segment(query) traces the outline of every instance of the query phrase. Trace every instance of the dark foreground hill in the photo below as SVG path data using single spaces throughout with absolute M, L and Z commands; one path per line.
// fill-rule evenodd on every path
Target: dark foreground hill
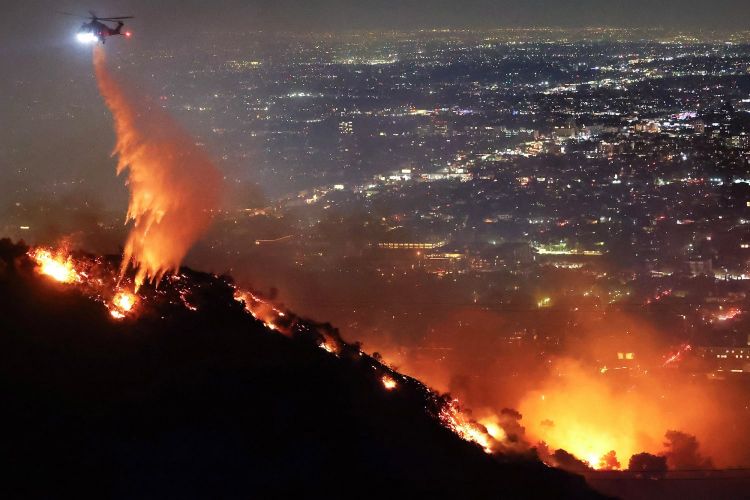
M 4 478 L 0 486 L 2 498 L 23 497 L 171 498 L 286 497 L 296 493 L 308 498 L 323 496 L 370 497 L 376 495 L 401 498 L 423 494 L 464 498 L 596 497 L 580 477 L 551 469 L 534 460 L 496 459 L 448 430 L 433 415 L 435 396 L 413 379 L 403 378 L 397 390 L 387 391 L 374 373 L 385 367 L 349 346 L 336 357 L 320 349 L 313 335 L 288 337 L 273 332 L 245 313 L 227 279 L 184 270 L 182 275 L 193 284 L 196 312 L 180 306 L 170 299 L 176 292 L 168 282 L 160 291 L 148 290 L 150 300 L 137 319 L 115 322 L 101 304 L 75 289 L 40 277 L 24 254 L 26 249 L 0 240 L 0 396 L 2 417 L 0 459 Z

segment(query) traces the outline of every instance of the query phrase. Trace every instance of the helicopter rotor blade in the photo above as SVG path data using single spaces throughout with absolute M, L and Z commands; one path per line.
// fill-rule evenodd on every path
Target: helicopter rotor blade
M 56 11 L 57 14 L 64 15 L 81 19 L 90 19 L 90 18 L 86 16 L 82 16 L 75 14 L 67 12 L 61 11 Z
M 55 11 L 59 14 L 77 18 L 82 19 L 92 20 L 107 21 L 117 21 L 127 19 L 134 19 L 134 16 L 105 17 L 98 17 L 94 11 L 88 11 L 90 15 L 88 16 L 83 16 L 76 14 L 64 11 Z

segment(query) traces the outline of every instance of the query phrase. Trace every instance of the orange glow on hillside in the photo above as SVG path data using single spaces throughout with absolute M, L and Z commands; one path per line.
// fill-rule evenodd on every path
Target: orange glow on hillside
M 658 454 L 663 452 L 665 431 L 672 429 L 679 429 L 702 438 L 707 430 L 716 425 L 716 406 L 702 390 L 702 386 L 680 383 L 672 384 L 666 375 L 653 372 L 631 377 L 627 384 L 592 369 L 586 369 L 572 360 L 560 360 L 555 366 L 554 374 L 541 383 L 539 390 L 529 392 L 522 400 L 519 406 L 528 437 L 533 441 L 544 442 L 550 450 L 563 449 L 597 469 L 626 468 L 632 455 L 643 452 Z M 710 440 L 702 439 L 704 443 L 711 444 Z
M 531 437 L 545 443 L 553 450 L 562 448 L 587 463 L 591 468 L 598 468 L 602 456 L 614 450 L 621 461 L 627 462 L 631 455 L 644 451 L 653 451 L 664 431 L 664 426 L 653 420 L 647 423 L 640 420 L 651 408 L 633 408 L 629 401 L 612 392 L 598 373 L 590 375 L 573 364 L 560 369 L 566 371 L 560 380 L 550 381 L 542 392 L 535 391 L 527 395 L 521 403 L 519 410 L 524 416 L 524 424 Z M 659 430 L 652 436 L 643 435 L 647 428 Z

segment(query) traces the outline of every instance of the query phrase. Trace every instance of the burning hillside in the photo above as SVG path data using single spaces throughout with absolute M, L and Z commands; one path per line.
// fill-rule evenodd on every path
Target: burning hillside
M 468 308 L 428 317 L 427 325 L 409 338 L 395 330 L 393 336 L 383 329 L 370 333 L 363 328 L 359 337 L 407 373 L 442 391 L 448 391 L 474 410 L 473 416 L 490 432 L 499 424 L 498 441 L 523 449 L 534 448 L 546 463 L 596 476 L 597 471 L 621 470 L 626 477 L 632 458 L 644 452 L 665 459 L 670 471 L 746 467 L 750 458 L 747 451 L 747 385 L 742 379 L 719 384 L 690 370 L 699 361 L 693 354 L 696 349 L 688 343 L 664 345 L 655 329 L 625 313 L 611 311 L 598 320 L 586 312 L 576 313 L 569 321 L 575 328 L 568 344 L 540 347 L 540 343 L 508 342 L 522 325 L 533 331 L 543 320 L 521 313 L 497 313 Z M 673 439 L 675 435 L 691 437 L 691 456 L 675 456 Z M 516 418 L 502 408 L 516 408 Z
M 451 398 L 439 395 L 342 340 L 334 328 L 305 320 L 250 292 L 237 289 L 230 279 L 185 270 L 164 278 L 157 288 L 145 284 L 134 294 L 128 291 L 134 277 L 131 272 L 118 284 L 120 260 L 60 251 L 27 248 L 4 241 L 0 246 L 0 291 L 4 324 L 0 350 L 6 421 L 4 453 L 14 457 L 17 471 L 36 472 L 38 480 L 25 486 L 33 492 L 49 493 L 48 485 L 84 486 L 94 493 L 128 497 L 162 493 L 255 492 L 330 491 L 355 481 L 364 488 L 399 488 L 405 491 L 541 494 L 576 497 L 592 495 L 580 479 L 546 467 L 528 455 L 487 455 L 501 445 L 486 426 L 472 420 Z
M 421 415 L 430 425 L 450 432 L 489 454 L 504 452 L 526 452 L 525 463 L 540 467 L 530 452 L 506 445 L 506 433 L 491 432 L 462 410 L 457 400 L 434 393 L 416 380 L 403 376 L 378 360 L 363 353 L 358 346 L 345 343 L 334 328 L 304 320 L 250 291 L 239 289 L 227 279 L 179 272 L 180 264 L 191 246 L 208 226 L 220 199 L 220 175 L 208 157 L 182 129 L 158 106 L 123 86 L 108 69 L 102 47 L 93 51 L 94 67 L 100 92 L 112 114 L 117 138 L 114 154 L 118 157 L 117 174 L 126 172 L 130 198 L 126 220 L 133 223 L 125 245 L 122 259 L 108 259 L 72 253 L 65 249 L 33 248 L 21 255 L 12 247 L 7 250 L 17 258 L 8 261 L 10 276 L 28 285 L 29 272 L 61 287 L 89 313 L 98 330 L 132 330 L 148 332 L 152 329 L 193 328 L 207 317 L 215 318 L 198 333 L 213 331 L 216 325 L 231 324 L 234 330 L 249 328 L 256 331 L 277 332 L 306 347 L 314 346 L 326 357 L 365 371 L 361 383 L 375 381 L 379 395 L 396 394 L 419 406 Z M 347 417 L 348 409 L 320 423 L 335 428 L 334 421 Z M 330 461 L 337 463 L 349 454 L 336 451 Z M 74 318 L 81 312 L 72 306 L 63 312 Z M 320 403 L 313 401 L 311 410 L 321 412 Z M 270 373 L 270 387 L 275 386 L 275 373 Z M 277 392 L 283 402 L 289 390 Z M 100 380 L 101 374 L 91 372 L 92 380 Z M 336 400 L 347 403 L 357 398 L 347 397 Z M 113 323 L 102 323 L 101 312 Z M 408 467 L 392 472 L 402 475 Z M 279 401 L 268 401 L 269 406 L 277 405 Z

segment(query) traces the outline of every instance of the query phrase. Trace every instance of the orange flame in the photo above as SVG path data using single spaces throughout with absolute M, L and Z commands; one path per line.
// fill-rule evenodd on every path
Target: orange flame
M 488 434 L 495 440 L 499 442 L 504 442 L 507 438 L 507 434 L 503 428 L 493 419 L 489 418 L 479 420 L 479 423 L 484 426 Z
M 564 378 L 549 382 L 543 393 L 531 391 L 522 401 L 519 409 L 523 415 L 527 430 L 533 438 L 546 443 L 553 449 L 562 448 L 584 461 L 592 468 L 598 468 L 603 456 L 612 450 L 627 461 L 631 455 L 644 451 L 642 432 L 638 423 L 639 411 L 647 408 L 636 409 L 617 394 L 613 394 L 606 383 L 586 374 L 577 366 L 567 366 Z M 659 435 L 650 437 L 658 441 Z
M 700 384 L 674 384 L 669 382 L 668 374 L 649 373 L 637 377 L 633 375 L 625 385 L 619 378 L 610 378 L 571 359 L 560 359 L 555 365 L 555 373 L 543 381 L 539 390 L 527 393 L 520 402 L 519 410 L 523 415 L 527 435 L 534 440 L 546 443 L 550 449 L 563 449 L 589 464 L 594 469 L 614 469 L 626 467 L 632 455 L 642 452 L 657 454 L 663 451 L 663 436 L 667 429 L 682 429 L 691 434 L 702 436 L 720 420 L 721 412 Z
M 339 346 L 333 339 L 329 338 L 325 338 L 319 347 L 329 353 L 334 354 L 338 354 L 340 350 Z
M 441 408 L 439 416 L 442 423 L 464 440 L 475 443 L 481 446 L 486 453 L 491 454 L 493 451 L 493 438 L 489 434 L 484 426 L 467 418 L 461 410 L 456 399 L 450 401 Z
M 80 281 L 81 279 L 75 268 L 72 258 L 61 251 L 54 253 L 47 249 L 40 248 L 32 251 L 30 255 L 36 262 L 39 266 L 39 272 L 61 283 L 75 283 Z
M 119 291 L 113 298 L 110 307 L 110 313 L 114 318 L 119 319 L 123 318 L 132 311 L 137 301 L 137 297 L 132 293 L 125 291 Z
M 290 328 L 285 326 L 280 325 L 286 317 L 285 313 L 269 302 L 258 296 L 248 291 L 236 290 L 234 295 L 234 299 L 242 304 L 247 312 L 256 319 L 264 323 L 266 327 L 272 330 L 278 331 L 286 335 L 290 334 Z
M 194 142 L 167 114 L 157 107 L 145 105 L 123 90 L 107 69 L 103 49 L 96 47 L 94 53 L 94 65 L 100 91 L 113 116 L 117 140 L 114 152 L 118 157 L 117 174 L 127 170 L 130 199 L 126 221 L 135 221 L 126 243 L 120 274 L 121 278 L 130 264 L 136 269 L 135 285 L 136 291 L 144 281 L 158 282 L 165 273 L 176 271 L 191 246 L 209 225 L 212 213 L 219 205 L 220 175 L 205 153 L 197 147 Z
M 386 390 L 392 390 L 396 388 L 397 387 L 397 383 L 392 377 L 388 375 L 384 375 L 381 380 Z

